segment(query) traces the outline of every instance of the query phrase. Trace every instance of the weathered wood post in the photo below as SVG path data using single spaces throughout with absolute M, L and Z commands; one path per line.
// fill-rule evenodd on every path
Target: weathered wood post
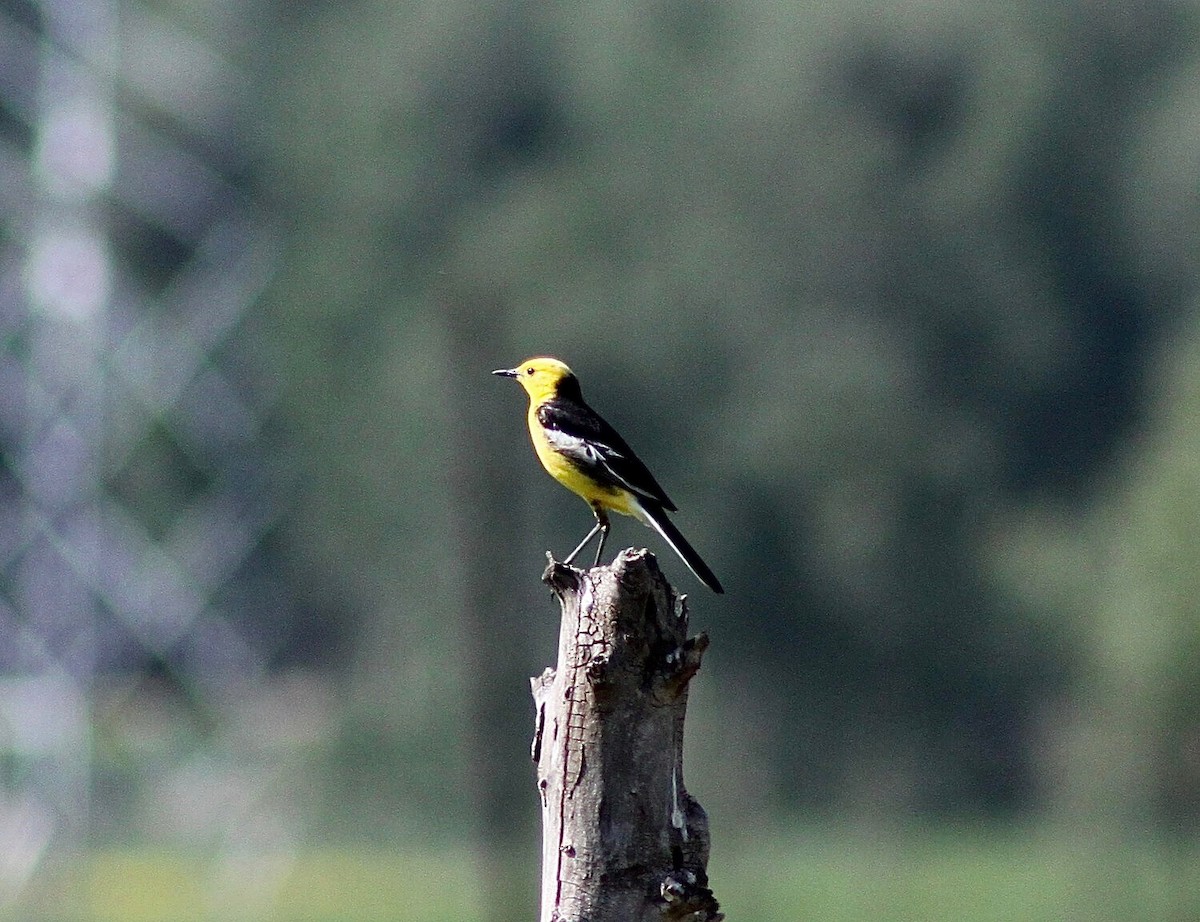
M 709 834 L 706 813 L 684 788 L 682 762 L 683 733 L 689 681 L 698 671 L 708 640 L 704 633 L 689 639 L 687 610 L 648 551 L 624 550 L 611 565 L 582 572 L 552 561 L 543 577 L 560 600 L 562 614 L 557 667 L 531 680 L 537 715 L 533 746 L 543 818 L 541 922 L 717 922 L 723 918 L 707 881 Z

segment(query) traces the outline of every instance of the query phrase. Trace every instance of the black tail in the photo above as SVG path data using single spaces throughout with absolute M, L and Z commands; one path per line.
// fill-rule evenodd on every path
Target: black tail
M 646 517 L 646 522 L 660 534 L 701 582 L 717 594 L 724 594 L 723 588 L 715 575 L 668 517 L 660 505 L 642 499 L 640 506 Z

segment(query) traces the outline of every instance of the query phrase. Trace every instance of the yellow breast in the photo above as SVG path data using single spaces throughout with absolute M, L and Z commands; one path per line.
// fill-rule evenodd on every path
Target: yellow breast
M 628 491 L 598 483 L 577 467 L 572 460 L 554 449 L 546 438 L 536 417 L 535 407 L 531 405 L 527 419 L 532 443 L 538 457 L 545 470 L 560 483 L 580 496 L 590 504 L 597 503 L 609 510 L 626 515 L 636 516 L 633 497 Z

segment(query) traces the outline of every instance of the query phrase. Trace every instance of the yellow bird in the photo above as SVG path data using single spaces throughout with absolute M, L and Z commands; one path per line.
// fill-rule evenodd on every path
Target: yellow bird
M 511 369 L 498 369 L 492 374 L 517 379 L 529 397 L 528 428 L 537 456 L 548 473 L 587 502 L 595 515 L 596 525 L 564 562 L 569 565 L 598 532 L 600 537 L 594 565 L 598 565 L 610 528 L 608 511 L 634 517 L 658 531 L 698 579 L 717 594 L 724 591 L 717 578 L 665 513 L 677 509 L 650 472 L 618 433 L 584 401 L 578 379 L 567 365 L 553 357 L 533 357 Z

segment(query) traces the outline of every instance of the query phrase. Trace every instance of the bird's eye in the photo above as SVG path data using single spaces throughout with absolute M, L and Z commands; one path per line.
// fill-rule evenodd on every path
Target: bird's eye
M 531 366 L 526 369 L 526 374 L 532 376 L 535 372 L 535 370 L 533 366 Z

